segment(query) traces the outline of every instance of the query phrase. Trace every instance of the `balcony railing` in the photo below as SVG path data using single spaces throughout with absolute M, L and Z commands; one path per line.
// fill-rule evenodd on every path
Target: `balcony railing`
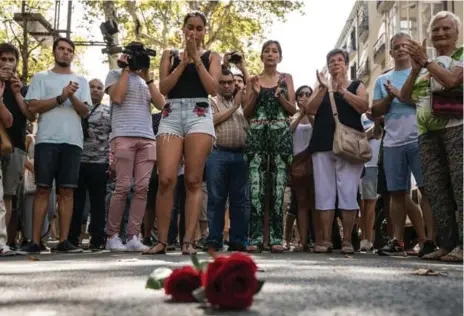
M 377 0 L 377 12 L 381 13 L 385 12 L 389 10 L 394 6 L 395 2 L 396 1 L 391 1 Z
M 386 34 L 382 33 L 377 40 L 374 45 L 374 52 L 373 50 L 374 62 L 377 64 L 382 64 L 386 57 Z
M 357 71 L 357 79 L 361 80 L 365 83 L 369 80 L 370 74 L 370 68 L 369 59 L 367 58 L 361 62 Z
M 363 42 L 367 39 L 369 32 L 369 20 L 367 15 L 364 15 L 361 21 L 359 22 L 358 27 L 358 34 L 359 40 Z

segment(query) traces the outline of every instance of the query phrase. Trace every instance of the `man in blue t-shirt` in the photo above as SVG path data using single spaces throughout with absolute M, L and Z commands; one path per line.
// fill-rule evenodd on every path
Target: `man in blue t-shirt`
M 392 195 L 392 209 L 396 212 L 391 216 L 393 223 L 393 240 L 385 247 L 379 250 L 379 254 L 387 255 L 398 254 L 404 254 L 404 245 L 403 241 L 405 220 L 408 215 L 416 230 L 421 247 L 420 256 L 435 250 L 434 237 L 434 225 L 431 210 L 423 188 L 423 180 L 418 143 L 418 136 L 416 116 L 416 107 L 414 103 L 401 97 L 400 90 L 408 77 L 411 70 L 411 60 L 405 49 L 405 44 L 411 37 L 405 33 L 398 33 L 391 38 L 391 49 L 390 53 L 395 63 L 393 70 L 378 77 L 375 83 L 372 111 L 373 115 L 377 117 L 384 115 L 385 125 L 385 133 L 383 149 L 384 168 L 388 190 Z M 408 191 L 410 172 L 412 172 L 423 197 L 421 202 L 421 206 L 427 226 L 428 239 L 426 238 L 423 220 L 419 208 L 412 201 Z
M 67 240 L 73 211 L 73 189 L 78 186 L 79 171 L 83 142 L 82 118 L 87 118 L 92 101 L 88 82 L 85 78 L 72 72 L 71 67 L 75 51 L 75 45 L 71 40 L 64 38 L 57 38 L 53 44 L 53 53 L 55 60 L 55 65 L 51 70 L 40 72 L 34 75 L 25 98 L 30 112 L 40 114 L 38 124 L 34 157 L 34 174 L 37 187 L 34 205 L 33 242 L 21 249 L 20 254 L 40 253 L 40 236 L 44 219 L 47 213 L 49 197 L 54 181 L 59 190 L 60 228 L 60 241 L 56 248 L 57 252 L 83 252 L 80 248 L 73 245 Z

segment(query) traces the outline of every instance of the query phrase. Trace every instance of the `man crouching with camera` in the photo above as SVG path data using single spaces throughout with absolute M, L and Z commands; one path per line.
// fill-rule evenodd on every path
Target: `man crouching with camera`
M 135 251 L 140 252 L 148 248 L 138 239 L 146 206 L 147 194 L 149 181 L 156 158 L 156 145 L 152 125 L 150 104 L 153 103 L 156 108 L 161 109 L 166 101 L 155 85 L 149 74 L 150 56 L 155 56 L 156 52 L 152 50 L 144 48 L 142 44 L 137 42 L 133 42 L 126 46 L 117 64 L 121 69 L 110 71 L 106 79 L 105 90 L 110 95 L 112 110 L 112 132 L 110 138 L 111 150 L 114 154 L 114 165 L 116 176 L 116 187 L 110 202 L 107 225 L 108 238 L 106 248 L 112 251 Z M 132 177 L 134 177 L 134 191 L 130 208 L 129 222 L 127 234 L 128 242 L 124 245 L 119 236 L 120 225 L 124 210 L 127 197 L 130 190 Z

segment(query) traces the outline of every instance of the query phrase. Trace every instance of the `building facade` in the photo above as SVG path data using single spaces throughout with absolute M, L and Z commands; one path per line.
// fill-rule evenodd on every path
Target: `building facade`
M 361 79 L 367 87 L 371 96 L 376 78 L 381 74 L 393 66 L 393 61 L 389 53 L 390 49 L 390 39 L 396 33 L 401 31 L 409 34 L 415 40 L 421 42 L 428 37 L 427 30 L 432 16 L 441 11 L 446 10 L 454 13 L 462 19 L 463 15 L 463 1 L 376 1 L 356 1 L 345 26 L 341 33 L 335 47 L 347 49 L 350 58 L 349 69 L 349 79 Z M 434 48 L 430 46 L 426 49 L 430 57 L 434 57 L 435 53 Z M 461 31 L 458 44 L 463 45 L 463 35 Z

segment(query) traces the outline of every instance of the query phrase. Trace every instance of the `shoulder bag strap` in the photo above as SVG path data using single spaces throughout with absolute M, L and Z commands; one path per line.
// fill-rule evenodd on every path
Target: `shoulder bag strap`
M 334 94 L 332 86 L 332 83 L 330 77 L 328 80 L 328 87 L 329 97 L 333 114 L 334 120 L 337 122 L 339 122 L 338 113 L 335 101 Z

